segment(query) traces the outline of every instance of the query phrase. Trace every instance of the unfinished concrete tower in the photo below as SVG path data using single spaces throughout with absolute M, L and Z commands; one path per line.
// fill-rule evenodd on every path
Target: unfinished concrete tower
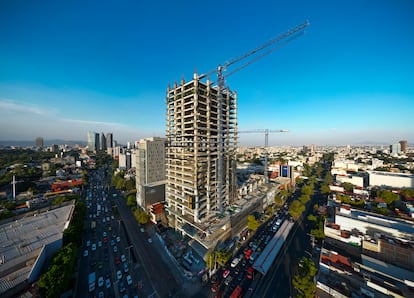
M 193 80 L 187 83 L 182 80 L 180 86 L 176 83 L 167 89 L 167 125 L 166 172 L 167 178 L 166 199 L 170 225 L 178 229 L 190 225 L 202 234 L 204 229 L 203 224 L 211 217 L 223 211 L 223 206 L 233 202 L 236 194 L 236 161 L 235 157 L 237 144 L 237 95 L 226 88 L 222 93 L 222 104 L 220 108 L 218 101 L 218 87 L 213 87 L 210 81 L 202 82 L 195 72 Z M 222 191 L 221 196 L 217 193 L 220 187 Z M 222 163 L 222 167 L 217 166 L 220 159 Z M 223 180 L 218 188 L 220 176 Z M 217 172 L 222 169 L 221 175 Z M 221 115 L 221 127 L 219 120 Z

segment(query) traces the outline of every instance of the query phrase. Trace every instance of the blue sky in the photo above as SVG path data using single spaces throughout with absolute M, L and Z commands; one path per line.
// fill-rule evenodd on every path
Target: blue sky
M 311 23 L 304 35 L 228 78 L 226 83 L 238 93 L 238 130 L 271 129 L 288 129 L 289 133 L 270 135 L 270 145 L 355 144 L 366 142 L 394 143 L 405 138 L 411 145 L 414 140 L 414 0 L 380 1 L 328 1 L 183 1 L 10 1 L 0 1 L 0 140 L 29 140 L 39 136 L 49 139 L 57 138 L 86 141 L 87 131 L 114 132 L 114 138 L 123 143 L 144 137 L 165 135 L 165 95 L 167 86 L 184 77 L 189 82 L 194 71 L 203 73 L 252 49 L 307 20 Z M 263 135 L 240 134 L 241 145 L 263 145 Z

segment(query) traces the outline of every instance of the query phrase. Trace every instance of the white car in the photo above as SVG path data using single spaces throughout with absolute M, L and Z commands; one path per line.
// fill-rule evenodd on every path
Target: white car
M 124 254 L 122 254 L 121 257 L 121 261 L 124 262 L 126 261 L 126 258 Z
M 88 250 L 84 250 L 84 252 L 83 256 L 86 257 L 88 256 Z
M 124 270 L 126 274 L 129 270 L 128 264 L 126 263 L 124 263 Z
M 116 253 L 118 250 L 116 244 L 113 248 L 113 252 Z
M 96 244 L 94 244 L 96 243 L 92 244 L 92 251 L 95 251 L 96 249 Z
M 117 278 L 119 281 L 122 277 L 122 273 L 121 270 L 118 270 L 117 273 Z
M 90 240 L 87 240 L 86 245 L 88 248 L 91 244 Z
M 100 276 L 98 280 L 98 286 L 101 287 L 103 286 L 104 280 L 102 276 Z
M 107 235 L 106 231 L 103 232 L 103 237 L 106 237 Z
M 153 242 L 151 238 L 148 238 L 148 242 L 151 243 Z
M 100 247 L 102 246 L 102 242 L 100 240 L 98 243 L 99 248 Z
M 116 240 L 119 244 L 120 240 L 120 237 L 118 237 L 120 236 L 116 237 Z
M 132 279 L 130 275 L 127 275 L 127 284 L 130 285 L 132 284 Z

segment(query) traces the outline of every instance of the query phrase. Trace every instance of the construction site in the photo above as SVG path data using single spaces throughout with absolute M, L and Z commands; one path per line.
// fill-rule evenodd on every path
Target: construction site
M 262 45 L 204 74 L 194 73 L 191 81 L 185 83 L 184 79 L 167 88 L 166 105 L 167 109 L 166 114 L 167 125 L 166 134 L 166 174 L 167 178 L 166 193 L 166 206 L 168 225 L 190 238 L 189 243 L 198 246 L 200 255 L 204 256 L 206 251 L 215 247 L 241 231 L 247 223 L 247 215 L 257 211 L 262 212 L 265 199 L 268 192 L 273 192 L 272 187 L 258 188 L 251 189 L 256 195 L 243 197 L 239 195 L 236 174 L 236 153 L 238 140 L 237 103 L 237 94 L 225 85 L 227 77 L 251 64 L 301 35 L 309 23 L 305 22 Z M 268 182 L 266 163 L 265 168 L 264 182 Z M 217 81 L 211 81 L 212 75 L 217 75 Z M 267 134 L 272 130 L 265 130 L 267 147 Z

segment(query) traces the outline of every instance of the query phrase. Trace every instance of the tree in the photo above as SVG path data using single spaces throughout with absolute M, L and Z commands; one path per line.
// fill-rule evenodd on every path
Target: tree
M 136 205 L 136 200 L 135 195 L 131 194 L 129 196 L 128 194 L 127 201 L 127 206 L 131 207 Z
M 331 192 L 330 189 L 329 185 L 325 183 L 323 183 L 320 188 L 321 193 L 324 194 L 329 194 Z
M 134 215 L 136 219 L 140 224 L 144 224 L 148 223 L 149 219 L 149 218 L 148 214 L 144 211 L 141 209 L 139 208 L 134 211 Z
M 303 184 L 304 179 L 299 177 L 297 177 L 296 180 L 296 184 L 299 185 Z
M 283 201 L 280 195 L 276 194 L 274 198 L 274 203 L 275 201 L 276 206 L 281 206 L 283 203 Z
M 225 266 L 225 265 L 229 260 L 232 255 L 230 252 L 222 251 L 224 250 L 220 250 L 216 252 L 216 257 L 217 263 L 221 266 Z
M 253 215 L 249 215 L 248 217 L 248 221 L 247 225 L 250 230 L 255 231 L 256 231 L 259 226 L 259 223 Z
M 315 297 L 316 287 L 313 281 L 315 275 L 317 270 L 312 260 L 306 258 L 302 258 L 299 262 L 299 270 L 298 268 L 299 274 L 295 275 L 292 281 L 293 286 L 298 291 L 296 296 L 301 297 L 311 298 Z
M 393 191 L 385 190 L 378 190 L 376 194 L 376 195 L 384 200 L 384 202 L 388 204 L 388 205 L 400 199 L 398 194 L 391 192 Z
M 313 187 L 309 185 L 304 185 L 301 189 L 301 193 L 304 195 L 309 196 L 313 194 Z
M 305 209 L 305 205 L 304 205 L 298 200 L 294 200 L 290 206 L 288 211 L 291 216 L 296 220 L 299 218 Z
M 344 187 L 345 192 L 349 192 L 352 193 L 354 188 L 354 185 L 353 184 L 348 182 L 344 182 L 343 184 L 342 182 L 343 189 Z
M 305 205 L 309 200 L 310 202 L 310 198 L 309 195 L 302 195 L 299 199 L 300 202 Z

